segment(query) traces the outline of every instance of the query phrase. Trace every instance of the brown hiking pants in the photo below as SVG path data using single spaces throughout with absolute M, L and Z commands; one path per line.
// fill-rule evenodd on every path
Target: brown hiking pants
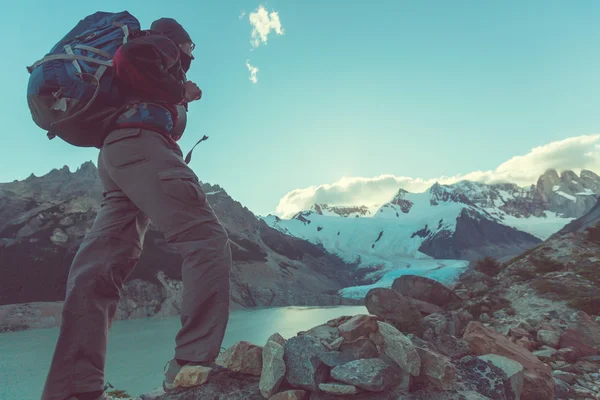
M 144 236 L 151 219 L 163 233 L 168 243 L 179 251 L 183 258 L 182 275 L 184 289 L 181 310 L 181 328 L 176 337 L 175 358 L 201 362 L 212 362 L 219 353 L 229 316 L 229 278 L 231 263 L 231 253 L 227 234 L 208 203 L 196 175 L 184 162 L 180 148 L 158 133 L 137 128 L 111 131 L 99 153 L 98 168 L 100 178 L 105 190 L 103 202 L 92 228 L 83 241 L 72 263 L 68 279 L 60 333 L 41 400 L 63 400 L 76 393 L 102 390 L 104 383 L 104 370 L 109 328 L 116 311 L 123 283 L 135 267 L 141 254 Z

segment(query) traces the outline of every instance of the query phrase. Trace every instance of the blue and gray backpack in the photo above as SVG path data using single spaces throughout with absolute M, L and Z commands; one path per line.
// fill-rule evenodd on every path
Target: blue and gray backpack
M 124 105 L 117 86 L 113 84 L 114 72 L 112 66 L 112 58 L 118 48 L 129 39 L 132 33 L 141 29 L 139 21 L 126 11 L 117 13 L 97 12 L 80 21 L 72 30 L 53 47 L 47 55 L 27 68 L 30 74 L 27 92 L 27 99 L 33 120 L 39 127 L 47 131 L 50 139 L 58 137 L 75 146 L 100 148 L 110 126 Z

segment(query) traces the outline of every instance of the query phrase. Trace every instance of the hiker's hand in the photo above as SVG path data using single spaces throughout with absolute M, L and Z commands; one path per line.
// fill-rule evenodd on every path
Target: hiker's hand
M 194 82 L 190 81 L 186 81 L 184 84 L 185 96 L 185 101 L 188 102 L 199 100 L 202 96 L 202 92 L 201 90 Z

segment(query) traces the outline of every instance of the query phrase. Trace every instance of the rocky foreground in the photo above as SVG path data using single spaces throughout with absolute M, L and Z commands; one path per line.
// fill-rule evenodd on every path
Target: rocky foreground
M 391 289 L 379 288 L 370 291 L 364 300 L 369 314 L 337 318 L 286 340 L 275 332 L 262 347 L 246 342 L 239 342 L 221 354 L 217 362 L 231 371 L 214 375 L 204 385 L 167 394 L 156 392 L 142 396 L 141 399 L 171 400 L 210 399 L 215 400 L 267 399 L 272 400 L 332 400 L 336 399 L 389 400 L 487 399 L 496 400 L 600 399 L 600 318 L 572 308 L 560 302 L 545 299 L 523 285 L 517 298 L 513 289 L 502 285 L 499 279 L 471 269 L 452 290 L 435 281 L 416 276 L 404 276 L 396 280 Z M 183 386 L 206 381 L 206 371 L 201 367 L 185 367 L 178 378 Z

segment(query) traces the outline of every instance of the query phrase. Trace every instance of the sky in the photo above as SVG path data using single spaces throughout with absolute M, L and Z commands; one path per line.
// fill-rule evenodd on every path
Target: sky
M 2 5 L 4 30 L 19 39 L 4 41 L 4 51 L 11 59 L 0 64 L 4 95 L 0 97 L 0 108 L 5 131 L 0 149 L 0 183 L 42 174 L 66 165 L 73 171 L 86 161 L 96 162 L 98 150 L 73 147 L 57 139 L 49 142 L 44 132 L 33 123 L 26 101 L 27 67 L 42 56 L 81 19 L 96 11 L 130 11 L 147 29 L 155 18 L 173 17 L 184 25 L 196 43 L 195 60 L 187 77 L 203 89 L 203 99 L 190 105 L 188 128 L 179 143 L 185 154 L 204 134 L 211 138 L 197 147 L 190 165 L 202 181 L 221 185 L 232 197 L 257 214 L 277 213 L 285 217 L 320 200 L 340 205 L 383 201 L 403 185 L 410 190 L 423 190 L 438 179 L 447 182 L 463 178 L 489 182 L 506 179 L 524 185 L 534 182 L 545 168 L 600 170 L 600 2 L 589 0 L 573 2 L 542 0 L 487 2 L 465 1 L 403 1 L 275 0 L 264 2 L 253 0 L 204 1 L 106 0 L 100 3 L 67 0 L 57 3 L 35 0 Z

